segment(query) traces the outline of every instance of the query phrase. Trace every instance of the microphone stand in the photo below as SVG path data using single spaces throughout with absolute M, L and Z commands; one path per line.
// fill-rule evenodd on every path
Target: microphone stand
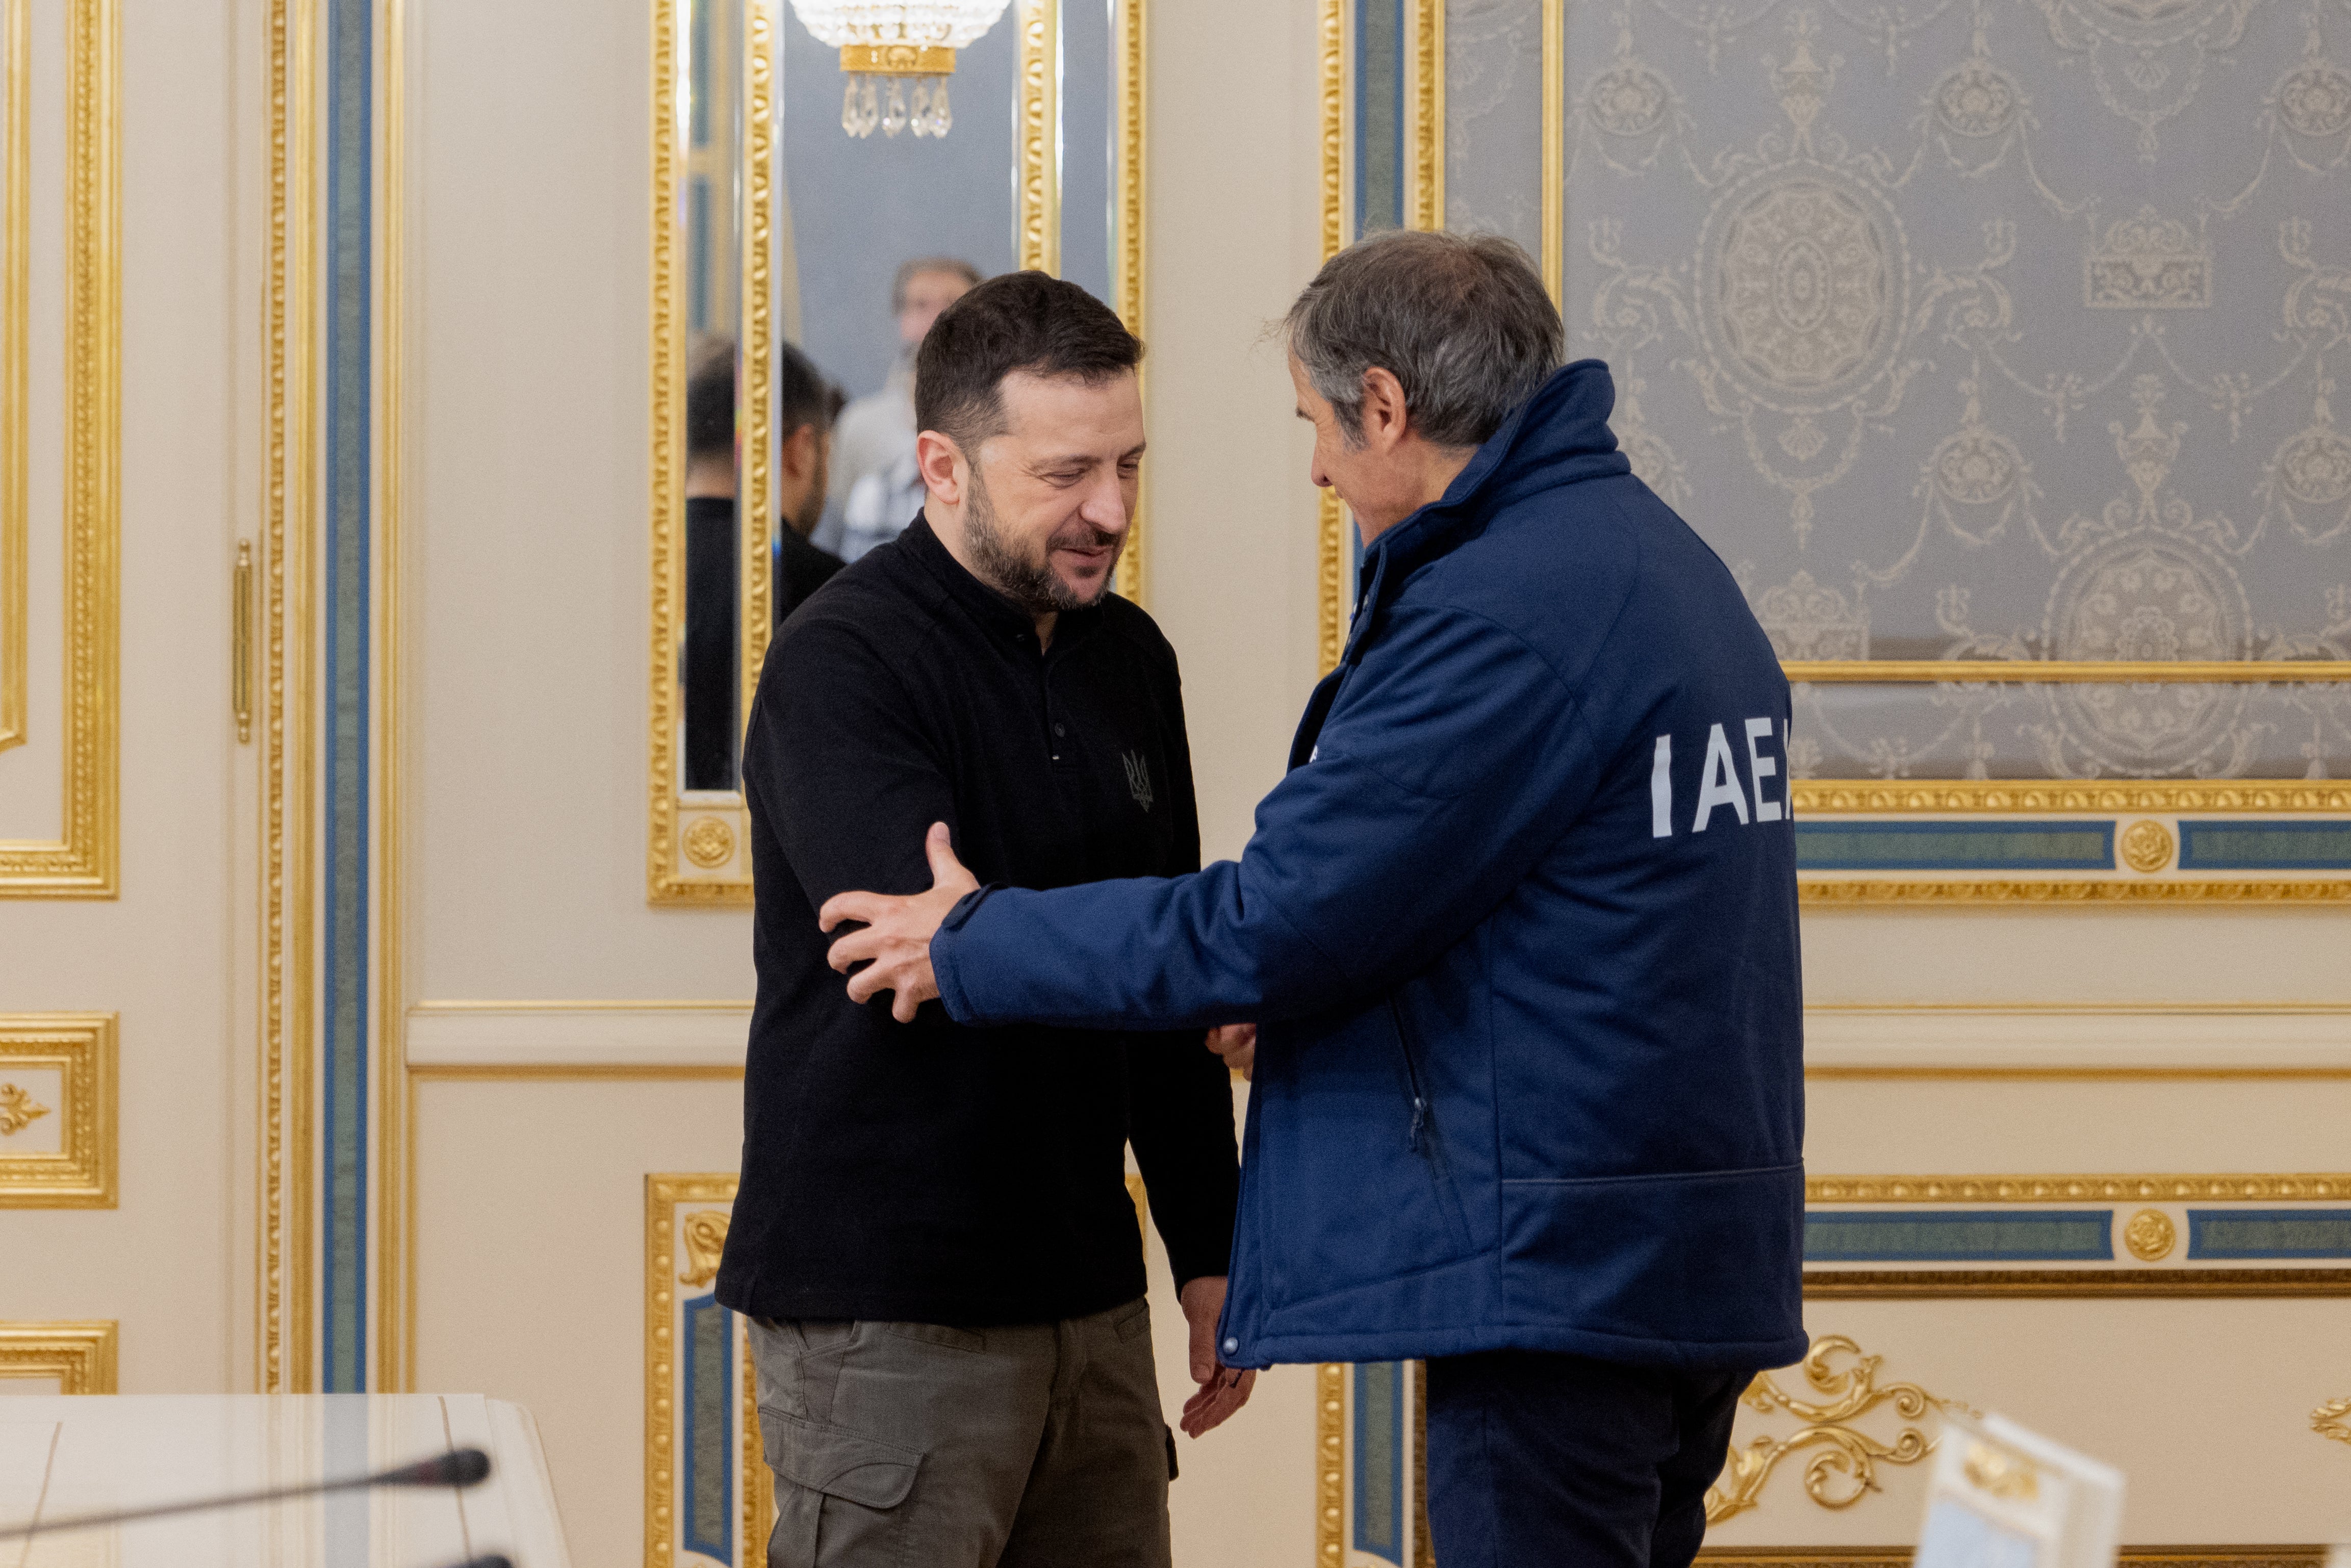
M 88 1513 L 0 1529 L 0 1541 L 16 1540 L 193 1513 L 246 1507 L 378 1488 L 470 1488 L 488 1477 L 492 1468 L 488 1455 L 471 1448 L 454 1450 L 429 1459 L 366 1476 L 280 1487 L 182 1502 Z M 459 1568 L 495 1568 L 504 1558 L 476 1558 Z

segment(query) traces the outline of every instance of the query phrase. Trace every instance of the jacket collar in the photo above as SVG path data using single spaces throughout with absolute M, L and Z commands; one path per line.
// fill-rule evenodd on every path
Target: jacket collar
M 1590 359 L 1572 362 L 1553 373 L 1479 449 L 1439 499 L 1415 512 L 1365 548 L 1359 570 L 1356 616 L 1344 658 L 1352 660 L 1390 576 L 1400 583 L 1414 568 L 1455 548 L 1473 528 L 1509 504 L 1536 493 L 1582 480 L 1631 471 L 1607 423 L 1614 402 L 1614 383 L 1604 361 Z

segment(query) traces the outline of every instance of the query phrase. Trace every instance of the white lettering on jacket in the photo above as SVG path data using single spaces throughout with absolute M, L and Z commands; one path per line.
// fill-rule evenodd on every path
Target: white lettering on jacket
M 1741 779 L 1737 753 L 1724 723 L 1710 726 L 1689 832 L 1705 832 L 1717 810 L 1728 807 L 1741 826 L 1785 821 L 1784 794 L 1776 799 L 1766 793 L 1766 780 L 1781 777 L 1780 758 L 1765 754 L 1765 746 L 1777 744 L 1781 758 L 1785 756 L 1786 733 L 1765 716 L 1741 721 L 1746 745 L 1747 775 Z M 1668 733 L 1655 737 L 1650 778 L 1652 838 L 1663 839 L 1674 836 L 1673 737 Z

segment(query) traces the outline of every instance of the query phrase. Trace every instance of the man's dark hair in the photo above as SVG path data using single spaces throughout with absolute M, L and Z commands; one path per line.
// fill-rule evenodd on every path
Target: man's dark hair
M 1473 447 L 1483 444 L 1562 365 L 1566 346 L 1562 323 L 1528 256 L 1510 240 L 1493 235 L 1395 230 L 1359 242 L 1332 257 L 1293 304 L 1284 322 L 1288 344 L 1317 393 L 1332 403 L 1345 440 L 1361 440 L 1364 372 L 1374 366 L 1391 371 L 1402 386 L 1409 422 L 1423 438 L 1441 447 Z
M 831 430 L 846 401 L 844 393 L 820 371 L 801 350 L 788 341 L 778 346 L 773 394 L 775 424 L 781 437 L 787 440 L 804 425 L 814 425 L 820 434 Z
M 686 450 L 691 456 L 734 449 L 736 419 L 736 348 L 731 339 L 715 339 L 697 344 L 691 351 L 686 379 L 684 420 Z
M 915 369 L 915 420 L 917 430 L 935 431 L 954 441 L 968 456 L 1005 425 L 1001 382 L 1015 371 L 1101 384 L 1135 370 L 1144 348 L 1110 308 L 1079 286 L 1036 270 L 1001 274 L 974 287 L 939 316 L 920 346 Z

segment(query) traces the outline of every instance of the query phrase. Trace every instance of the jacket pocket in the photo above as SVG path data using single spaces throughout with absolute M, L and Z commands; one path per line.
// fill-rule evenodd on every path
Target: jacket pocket
M 908 1500 L 924 1457 L 921 1452 L 763 1406 L 758 1416 L 766 1461 L 779 1481 L 774 1560 L 778 1568 L 797 1568 L 826 1562 L 900 1563 L 907 1538 Z
M 1247 1172 L 1250 1211 L 1244 1221 L 1259 1234 L 1251 1249 L 1261 1262 L 1267 1303 L 1273 1309 L 1441 1267 L 1473 1254 L 1470 1231 L 1445 1161 L 1444 1145 L 1418 1062 L 1394 1011 L 1377 1003 L 1353 1015 L 1282 1026 L 1275 1051 L 1261 1050 L 1249 1113 L 1258 1132 Z
M 1406 1147 L 1425 1161 L 1442 1211 L 1459 1251 L 1469 1251 L 1469 1231 L 1458 1192 L 1445 1161 L 1438 1131 L 1431 1111 L 1418 1060 L 1400 998 L 1393 992 L 1387 998 L 1388 1012 L 1405 1072 L 1410 1112 L 1406 1126 Z

